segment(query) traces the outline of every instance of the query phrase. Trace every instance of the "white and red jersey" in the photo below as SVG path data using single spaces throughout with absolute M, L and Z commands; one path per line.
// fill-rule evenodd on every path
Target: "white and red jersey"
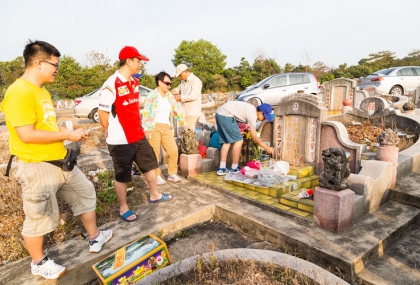
M 108 135 L 106 139 L 107 144 L 114 145 L 129 144 L 140 140 L 145 136 L 141 126 L 140 109 L 140 102 L 139 83 L 136 78 L 131 77 L 130 81 L 127 81 L 117 70 L 113 75 L 109 77 L 102 87 L 99 104 L 99 109 L 104 111 L 109 112 L 108 129 Z

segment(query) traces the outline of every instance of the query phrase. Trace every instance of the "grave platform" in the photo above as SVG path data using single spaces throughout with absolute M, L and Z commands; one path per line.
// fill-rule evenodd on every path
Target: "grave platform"
M 303 218 L 309 220 L 313 220 L 313 213 L 314 203 L 313 198 L 300 198 L 296 196 L 304 189 L 311 189 L 315 191 L 316 187 L 319 183 L 319 176 L 315 175 L 313 166 L 302 166 L 298 167 L 290 167 L 288 175 L 298 176 L 296 179 L 285 182 L 279 184 L 275 184 L 270 187 L 261 187 L 249 184 L 233 181 L 225 181 L 225 176 L 219 176 L 214 172 L 209 172 L 189 177 L 192 179 L 213 187 L 222 192 L 240 199 L 244 199 L 253 204 L 275 212 L 279 210 L 299 218 Z

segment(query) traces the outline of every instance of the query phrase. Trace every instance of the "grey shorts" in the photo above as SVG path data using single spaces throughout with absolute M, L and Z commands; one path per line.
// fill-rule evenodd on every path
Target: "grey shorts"
M 58 196 L 71 206 L 72 211 L 75 216 L 96 210 L 96 194 L 94 186 L 77 166 L 70 172 L 63 171 L 58 167 L 45 162 L 31 163 L 26 163 L 19 160 L 17 171 L 15 175 L 22 183 L 23 188 L 22 191 L 23 209 L 26 217 L 23 224 L 22 235 L 29 237 L 39 237 L 55 230 L 59 221 L 59 212 L 57 200 Z

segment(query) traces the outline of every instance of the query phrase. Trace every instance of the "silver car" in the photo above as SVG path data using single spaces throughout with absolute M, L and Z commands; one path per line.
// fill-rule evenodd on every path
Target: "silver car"
M 101 89 L 99 88 L 88 94 L 81 97 L 75 99 L 74 104 L 74 112 L 76 117 L 87 118 L 91 119 L 95 122 L 99 122 L 98 108 L 99 102 L 99 98 Z M 151 91 L 148 87 L 140 86 L 140 95 L 143 102 L 147 95 Z
M 363 90 L 366 86 L 371 85 L 375 86 L 379 92 L 387 94 L 399 95 L 408 94 L 414 94 L 415 89 L 420 86 L 420 66 L 402 66 L 400 67 L 394 67 L 387 69 L 377 71 L 371 74 L 366 77 L 361 77 L 359 80 L 358 87 Z
M 302 89 L 306 94 L 313 94 L 315 95 L 320 92 L 320 87 L 316 76 L 311 73 L 300 72 L 298 73 L 285 73 L 273 75 L 262 80 L 258 83 L 249 87 L 245 90 L 237 95 L 236 100 L 247 102 L 256 106 L 260 105 L 262 103 L 267 103 L 271 105 L 276 106 L 282 98 L 288 95 L 296 93 Z

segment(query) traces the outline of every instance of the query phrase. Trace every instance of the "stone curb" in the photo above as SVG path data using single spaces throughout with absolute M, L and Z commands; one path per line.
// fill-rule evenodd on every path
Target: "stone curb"
M 248 260 L 250 259 L 261 262 L 268 262 L 282 267 L 286 267 L 314 281 L 314 284 L 320 284 L 327 285 L 331 284 L 344 285 L 350 284 L 329 272 L 316 265 L 293 256 L 288 255 L 283 253 L 265 250 L 251 249 L 229 249 L 214 252 L 214 256 L 220 261 L 233 260 L 239 259 L 244 260 Z M 158 271 L 140 280 L 136 285 L 153 285 L 158 284 L 182 273 L 184 273 L 194 268 L 200 255 L 196 255 L 161 269 Z M 206 253 L 202 256 L 208 261 L 212 253 Z

